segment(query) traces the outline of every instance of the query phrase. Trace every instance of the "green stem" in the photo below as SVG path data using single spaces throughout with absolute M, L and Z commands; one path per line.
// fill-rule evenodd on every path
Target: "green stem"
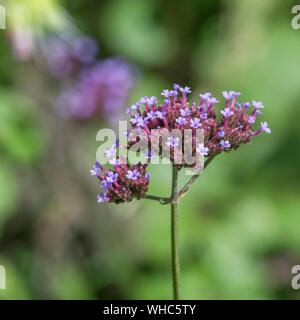
M 178 176 L 178 172 L 177 168 L 173 165 L 172 180 L 172 194 L 171 198 L 173 199 L 171 203 L 171 236 L 172 258 L 172 265 L 173 287 L 173 292 L 174 300 L 180 300 L 180 283 L 179 276 L 180 278 L 179 256 L 178 233 Z

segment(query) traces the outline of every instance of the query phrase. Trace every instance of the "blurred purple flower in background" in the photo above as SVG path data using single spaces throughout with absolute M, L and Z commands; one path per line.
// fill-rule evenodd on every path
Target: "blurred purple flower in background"
M 71 117 L 83 120 L 97 116 L 102 116 L 112 124 L 116 123 L 126 103 L 130 91 L 134 85 L 134 70 L 133 66 L 118 57 L 114 57 L 101 60 L 96 60 L 96 56 L 98 52 L 98 46 L 95 40 L 89 37 L 80 35 L 76 37 L 51 37 L 45 47 L 44 53 L 46 58 L 48 70 L 53 76 L 61 79 L 63 83 L 63 89 L 57 100 L 56 107 L 60 115 L 67 118 Z
M 72 34 L 53 34 L 49 35 L 39 43 L 33 43 L 29 41 L 21 35 L 15 33 L 9 37 L 17 59 L 24 61 L 29 60 L 33 58 L 33 50 L 39 60 L 41 57 L 47 70 L 53 77 L 60 79 L 58 83 L 60 92 L 55 104 L 58 114 L 65 118 L 74 118 L 83 120 L 99 116 L 110 122 L 111 125 L 116 124 L 123 109 L 126 104 L 130 91 L 133 87 L 135 82 L 135 67 L 119 57 L 111 57 L 101 60 L 97 60 L 97 56 L 99 49 L 98 45 L 95 39 L 84 35 Z
M 96 42 L 93 38 L 87 36 L 82 35 L 78 36 L 66 37 L 49 36 L 43 48 L 44 54 L 46 59 L 48 70 L 54 77 L 62 78 L 73 74 L 81 68 L 87 65 L 95 62 L 98 51 L 98 46 Z
M 11 44 L 13 52 L 14 57 L 18 60 L 22 61 L 26 61 L 32 58 L 34 51 L 34 41 L 32 32 L 29 30 L 18 29 L 8 33 L 8 38 Z
M 120 58 L 109 58 L 98 62 L 91 66 L 83 69 L 80 73 L 77 81 L 70 87 L 63 91 L 58 100 L 57 105 L 60 114 L 66 117 L 73 117 L 81 119 L 89 118 L 98 115 L 104 116 L 109 122 L 113 123 L 117 121 L 121 112 L 122 112 L 130 91 L 133 87 L 134 83 L 134 74 L 132 66 Z

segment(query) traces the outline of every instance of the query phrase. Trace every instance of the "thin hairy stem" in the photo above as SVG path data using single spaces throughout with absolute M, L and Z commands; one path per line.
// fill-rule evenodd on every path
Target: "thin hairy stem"
M 174 300 L 180 299 L 180 277 L 179 254 L 178 231 L 178 173 L 178 169 L 173 165 L 172 180 L 172 192 L 171 213 L 171 237 L 172 259 L 172 265 L 173 287 L 173 294 Z
M 172 193 L 170 198 L 160 197 L 149 195 L 145 195 L 144 198 L 151 200 L 158 201 L 162 204 L 166 204 L 171 203 L 171 240 L 172 262 L 172 268 L 173 290 L 173 294 L 174 300 L 178 300 L 181 298 L 180 287 L 180 275 L 179 252 L 178 229 L 178 205 L 180 198 L 184 196 L 195 181 L 199 177 L 200 173 L 196 174 L 178 191 L 178 170 L 174 165 L 172 168 Z M 204 164 L 204 168 L 206 168 L 214 158 L 216 154 L 207 159 Z

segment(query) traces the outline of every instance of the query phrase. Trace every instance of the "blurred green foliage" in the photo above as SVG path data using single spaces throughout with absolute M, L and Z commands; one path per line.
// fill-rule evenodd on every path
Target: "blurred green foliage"
M 300 264 L 299 209 L 300 136 L 298 126 L 300 77 L 299 68 L 300 31 L 291 29 L 291 8 L 294 1 L 218 1 L 174 1 L 67 0 L 59 2 L 46 2 L 59 17 L 66 11 L 74 18 L 72 22 L 99 41 L 102 56 L 119 55 L 140 67 L 139 80 L 129 99 L 130 104 L 145 95 L 157 95 L 174 82 L 192 86 L 195 101 L 197 92 L 210 91 L 219 98 L 222 90 L 242 90 L 244 100 L 262 100 L 265 106 L 263 118 L 267 120 L 272 130 L 272 136 L 261 135 L 238 151 L 218 156 L 193 186 L 180 204 L 180 245 L 183 298 L 194 299 L 299 299 L 299 293 L 290 287 L 292 265 Z M 104 125 L 102 120 L 82 123 L 62 119 L 54 112 L 52 86 L 37 66 L 31 65 L 26 69 L 28 80 L 25 84 L 22 64 L 14 62 L 5 33 L 1 33 L 0 88 L 0 264 L 6 266 L 8 290 L 0 292 L 0 298 L 25 299 L 49 298 L 66 299 L 169 299 L 171 295 L 170 236 L 170 208 L 146 200 L 123 205 L 97 205 L 96 198 L 99 186 L 87 175 L 97 148 L 94 135 Z M 170 189 L 170 167 L 151 167 L 152 180 L 149 193 L 168 196 Z M 35 85 L 32 79 L 44 84 L 30 91 L 27 99 L 28 83 Z M 43 28 L 43 21 L 33 19 L 34 28 Z M 16 10 L 24 8 L 19 1 L 14 3 Z M 50 10 L 40 4 L 43 13 Z M 188 179 L 182 175 L 181 183 Z M 37 16 L 33 7 L 32 14 Z
M 70 27 L 65 16 L 65 13 L 60 6 L 59 0 L 45 0 L 41 1 L 25 0 L 17 0 L 11 1 L 7 0 L 3 0 L 3 4 L 5 7 L 8 14 L 9 28 L 21 28 L 22 30 L 31 29 L 36 34 L 42 34 L 47 31 L 55 30 L 58 31 Z
M 19 163 L 30 163 L 37 157 L 41 151 L 42 145 L 41 138 L 42 132 L 41 128 L 37 125 L 37 121 L 29 108 L 29 102 L 23 97 L 12 91 L 2 91 L 1 96 L 2 103 L 0 111 L 0 139 L 1 153 L 10 159 Z

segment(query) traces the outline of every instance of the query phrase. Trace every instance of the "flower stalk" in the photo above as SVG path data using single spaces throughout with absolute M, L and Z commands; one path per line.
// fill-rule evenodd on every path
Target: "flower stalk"
M 180 287 L 180 275 L 179 252 L 178 228 L 178 204 L 179 200 L 178 195 L 178 169 L 173 165 L 172 176 L 172 191 L 171 214 L 171 240 L 172 262 L 172 266 L 173 288 L 173 296 L 174 300 L 178 300 L 181 298 Z

